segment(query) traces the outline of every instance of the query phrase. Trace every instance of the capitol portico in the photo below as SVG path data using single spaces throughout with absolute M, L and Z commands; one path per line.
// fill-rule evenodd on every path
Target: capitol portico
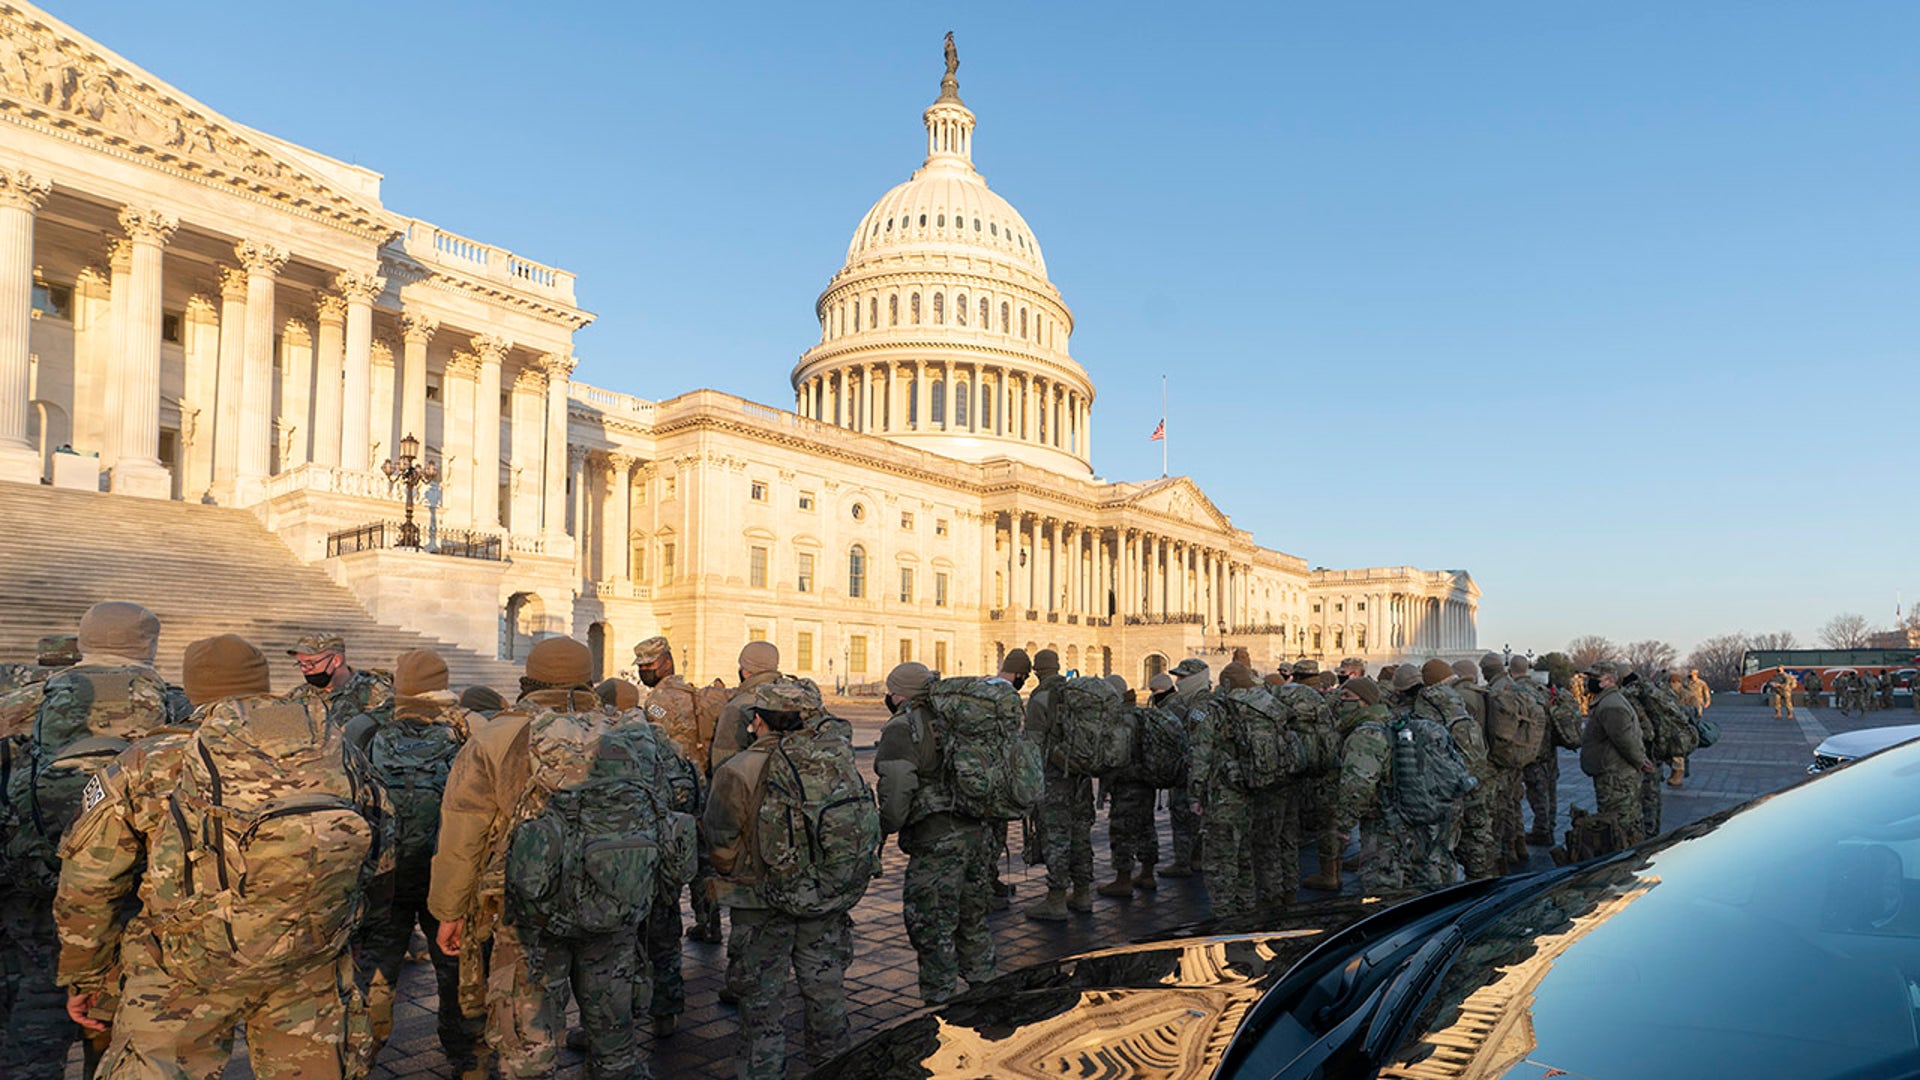
M 1093 378 L 1069 352 L 1074 322 L 1030 226 L 973 168 L 975 116 L 960 99 L 954 61 L 927 110 L 925 162 L 856 223 L 843 266 L 816 301 L 821 337 L 790 372 L 792 412 L 705 390 L 660 402 L 574 382 L 573 333 L 589 323 L 568 273 L 384 208 L 378 174 L 231 122 L 34 6 L 0 5 L 0 479 L 251 508 L 299 557 L 324 567 L 379 619 L 511 658 L 538 634 L 564 632 L 591 640 L 611 671 L 636 639 L 666 632 L 697 678 L 727 677 L 740 643 L 759 636 L 780 645 L 786 670 L 825 681 L 867 685 L 904 658 L 956 673 L 989 670 L 1007 648 L 1057 648 L 1068 666 L 1141 678 L 1182 658 L 1246 646 L 1261 667 L 1280 657 L 1392 656 L 1472 650 L 1479 590 L 1466 573 L 1397 567 L 1331 571 L 1256 543 L 1185 477 L 1112 484 L 1093 475 Z M 398 494 L 379 466 L 413 435 L 441 473 L 430 499 L 427 552 L 393 546 Z

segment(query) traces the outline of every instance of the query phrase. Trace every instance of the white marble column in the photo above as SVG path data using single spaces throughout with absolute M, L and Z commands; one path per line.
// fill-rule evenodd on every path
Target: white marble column
M 441 443 L 442 458 L 440 483 L 443 496 L 442 521 L 459 528 L 482 527 L 475 510 L 476 471 L 475 428 L 472 421 L 476 399 L 476 381 L 479 365 L 477 358 L 465 352 L 455 352 L 445 363 L 442 382 L 443 421 Z
M 218 271 L 221 302 L 218 368 L 212 431 L 214 444 L 214 482 L 216 486 L 230 485 L 237 474 L 245 364 L 247 275 L 243 269 L 220 267 Z
M 914 363 L 915 430 L 924 432 L 933 430 L 931 406 L 931 394 L 932 374 L 930 365 L 924 362 Z
M 50 192 L 50 182 L 20 170 L 0 169 L 0 479 L 35 484 L 43 477 L 43 463 L 38 449 L 27 440 L 32 387 L 30 340 L 34 257 L 33 234 L 35 213 Z
M 289 471 L 310 460 L 313 371 L 313 334 L 305 318 L 295 317 L 284 321 L 280 337 L 281 402 L 276 433 L 276 446 L 279 452 L 277 472 Z
M 603 540 L 603 579 L 624 584 L 630 580 L 632 566 L 631 545 L 631 476 L 635 458 L 627 454 L 613 453 L 608 456 L 610 479 L 608 494 L 608 525 Z
M 112 334 L 112 302 L 108 272 L 88 265 L 78 272 L 74 287 L 74 387 L 73 444 L 78 450 L 103 453 L 108 426 L 105 399 L 109 375 Z
M 571 478 L 570 523 L 574 547 L 576 576 L 582 580 L 592 579 L 592 536 L 591 519 L 593 503 L 588 494 L 592 475 L 595 470 L 586 447 L 570 446 L 566 448 L 565 462 Z
M 542 451 L 546 427 L 544 390 L 545 378 L 538 369 L 529 365 L 517 370 L 509 386 L 509 428 L 507 482 L 510 497 L 503 509 L 504 524 L 513 535 L 531 536 L 539 533 L 545 473 Z
M 125 366 L 127 333 L 131 295 L 132 244 L 127 238 L 114 238 L 107 242 L 106 253 L 110 276 L 108 341 L 103 370 L 105 380 L 102 398 L 104 405 L 100 450 L 100 467 L 109 473 L 118 459 L 124 428 L 122 417 L 126 409 L 127 381 Z
M 501 401 L 502 365 L 511 345 L 505 338 L 489 335 L 475 335 L 470 342 L 479 363 L 477 384 L 472 423 L 474 427 L 472 442 L 476 473 L 473 477 L 473 517 L 476 529 L 497 530 L 500 524 L 501 432 Z
M 396 441 L 410 435 L 420 439 L 424 447 L 427 436 L 427 355 L 429 342 L 439 326 L 437 319 L 418 312 L 409 311 L 402 314 L 403 352 L 401 360 L 401 396 L 400 425 L 393 437 Z
M 384 289 L 386 280 L 371 272 L 341 272 L 333 281 L 345 304 L 344 367 L 341 388 L 341 415 L 339 465 L 347 471 L 368 471 L 376 466 L 371 446 L 377 437 L 386 449 L 392 448 L 387 442 L 391 419 L 374 408 L 376 398 L 372 367 L 373 324 L 372 303 Z
M 213 445 L 216 418 L 219 347 L 219 324 L 216 304 L 206 295 L 197 292 L 189 298 L 184 314 L 182 330 L 184 363 L 181 414 L 181 497 L 188 502 L 199 502 L 212 485 Z
M 543 488 L 545 533 L 551 541 L 557 542 L 564 533 L 566 482 L 570 451 L 568 444 L 568 410 L 570 374 L 577 363 L 572 357 L 548 353 L 540 359 L 546 387 L 546 414 L 543 453 L 545 476 Z
M 392 434 L 397 424 L 397 410 L 396 393 L 398 382 L 396 355 L 391 339 L 375 338 L 370 345 L 369 360 L 371 391 L 370 415 L 372 420 L 367 454 L 371 469 L 378 470 L 383 461 L 394 457 L 398 449 Z
M 246 240 L 235 245 L 236 256 L 247 272 L 247 292 L 244 359 L 242 377 L 240 432 L 235 498 L 238 505 L 250 505 L 264 496 L 270 461 L 272 430 L 272 367 L 275 325 L 274 314 L 276 276 L 287 262 L 288 254 L 267 242 Z
M 341 464 L 343 389 L 345 359 L 346 303 L 341 297 L 324 293 L 316 299 L 317 336 L 314 356 L 315 370 L 311 450 L 313 462 L 324 466 L 337 467 Z

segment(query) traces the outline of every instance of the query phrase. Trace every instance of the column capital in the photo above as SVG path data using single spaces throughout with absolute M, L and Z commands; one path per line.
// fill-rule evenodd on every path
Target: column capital
M 550 380 L 563 380 L 569 378 L 579 362 L 576 358 L 568 354 L 548 353 L 542 355 L 536 362 L 540 369 L 544 371 Z
M 312 334 L 307 319 L 299 314 L 287 319 L 283 325 L 282 332 L 284 342 L 289 345 L 298 346 L 308 346 L 312 344 Z
M 406 311 L 401 314 L 400 319 L 404 343 L 411 345 L 426 345 L 439 328 L 439 321 L 432 317 L 415 311 Z
M 448 377 L 474 378 L 478 373 L 481 361 L 479 357 L 467 352 L 457 352 L 448 358 L 445 365 L 445 372 Z
M 609 452 L 606 459 L 610 467 L 618 473 L 631 473 L 633 467 L 639 459 L 632 455 L 616 452 Z
M 323 325 L 343 325 L 346 317 L 346 301 L 340 295 L 322 293 L 315 298 L 315 314 L 318 322 Z
M 123 206 L 118 213 L 118 221 L 131 240 L 153 243 L 164 246 L 178 226 L 178 218 L 162 211 L 151 209 L 141 209 L 131 206 Z
M 207 295 L 205 291 L 195 291 L 189 298 L 186 304 L 186 313 L 189 318 L 211 318 L 216 316 L 217 306 L 213 299 Z
M 588 462 L 590 451 L 587 447 L 575 444 L 567 446 L 567 458 L 572 469 L 579 470 Z
M 347 302 L 351 303 L 357 301 L 371 304 L 384 290 L 387 280 L 374 271 L 343 271 L 335 275 L 334 286 Z
M 470 344 L 480 363 L 498 365 L 511 348 L 511 341 L 498 335 L 477 334 L 470 339 Z
M 370 346 L 369 357 L 372 365 L 391 369 L 394 365 L 394 352 L 390 341 L 382 339 L 375 339 Z
M 245 268 L 248 273 L 269 276 L 277 275 L 283 268 L 289 257 L 286 251 L 264 241 L 242 240 L 234 245 L 235 257 Z
M 130 271 L 132 260 L 132 242 L 125 238 L 111 238 L 106 241 L 105 248 L 106 260 L 112 273 L 124 274 Z
M 50 193 L 51 183 L 21 169 L 0 169 L 0 207 L 26 210 L 30 212 L 37 211 Z
M 246 299 L 247 283 L 247 275 L 244 270 L 232 267 L 220 266 L 216 271 L 220 293 L 224 300 L 242 302 Z
M 521 368 L 515 372 L 510 384 L 514 393 L 536 393 L 544 390 L 547 380 L 545 374 L 537 368 L 529 366 Z

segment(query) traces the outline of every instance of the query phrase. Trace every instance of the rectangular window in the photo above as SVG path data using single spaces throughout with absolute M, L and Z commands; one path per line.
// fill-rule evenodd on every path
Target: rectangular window
M 767 486 L 764 482 L 758 481 L 752 481 L 750 487 L 750 500 L 762 502 L 767 501 Z
M 944 536 L 948 535 L 949 527 L 947 519 L 936 519 L 935 528 L 935 532 L 937 536 Z
M 768 549 L 763 546 L 752 546 L 750 550 L 750 565 L 749 582 L 751 588 L 765 588 L 767 584 L 767 569 Z
M 643 479 L 639 482 L 631 484 L 632 501 L 634 505 L 647 505 L 649 497 L 649 482 Z
M 675 574 L 675 544 L 666 542 L 662 547 L 662 552 L 660 574 L 660 585 L 665 586 L 672 584 Z
M 943 641 L 936 641 L 934 648 L 934 663 L 933 667 L 935 671 L 944 671 L 947 666 L 947 643 Z
M 1356 611 L 1358 612 L 1367 610 L 1366 603 L 1367 602 L 1361 601 L 1355 604 Z
M 909 512 L 902 512 L 900 524 L 902 529 L 907 530 L 913 529 L 914 525 L 914 515 Z
M 934 582 L 934 603 L 936 607 L 948 607 L 948 574 L 944 572 L 936 572 Z
M 900 603 L 912 603 L 914 590 L 914 571 L 910 568 L 902 568 L 900 572 Z
M 805 672 L 813 670 L 814 664 L 813 658 L 814 642 L 814 635 L 810 632 L 802 631 L 797 634 L 796 645 L 796 671 Z
M 677 498 L 677 476 L 665 477 L 663 484 L 663 501 L 670 501 Z
M 899 640 L 899 663 L 903 664 L 912 662 L 913 658 L 913 644 L 911 639 L 903 638 Z
M 645 585 L 649 583 L 647 575 L 648 571 L 647 546 L 643 543 L 635 546 L 632 553 L 633 569 L 633 580 L 638 584 Z
M 848 674 L 865 674 L 867 670 L 867 638 L 863 635 L 854 635 L 849 637 L 848 644 Z
M 62 319 L 72 319 L 72 290 L 70 286 L 36 281 L 32 289 L 32 309 L 44 315 Z
M 182 344 L 184 319 L 181 313 L 163 313 L 161 335 L 163 342 L 174 344 Z
M 1322 609 L 1321 603 L 1314 603 L 1311 608 L 1312 613 L 1320 613 Z
M 811 593 L 814 589 L 815 557 L 812 553 L 802 552 L 797 554 L 797 591 L 801 593 Z
M 1334 604 L 1334 612 L 1344 612 L 1344 602 Z
M 441 384 L 437 381 L 429 381 L 426 390 L 426 399 L 429 401 L 438 401 L 442 400 L 442 389 Z M 276 368 L 279 366 L 276 360 Z
M 798 506 L 801 511 L 812 511 L 815 507 L 815 493 L 811 491 L 800 491 L 798 497 Z
M 770 641 L 767 628 L 763 626 L 754 626 L 750 625 L 748 629 L 748 641 Z

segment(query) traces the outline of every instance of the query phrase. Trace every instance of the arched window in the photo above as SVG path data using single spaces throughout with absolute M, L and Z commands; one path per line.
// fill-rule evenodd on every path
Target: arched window
M 978 423 L 983 430 L 991 431 L 993 426 L 993 407 L 994 392 L 991 386 L 982 388 L 978 403 L 979 418 Z
M 1355 649 L 1361 652 L 1365 652 L 1367 647 L 1367 635 L 1365 626 L 1360 626 L 1355 628 Z
M 866 554 L 862 545 L 856 544 L 850 548 L 848 567 L 848 597 L 853 598 L 864 598 L 866 575 Z
M 932 423 L 937 424 L 943 423 L 945 418 L 945 380 L 935 378 L 931 386 L 931 401 L 930 410 Z
M 955 309 L 957 324 L 963 326 L 967 325 L 968 317 L 968 304 L 965 294 L 959 294 L 956 300 Z
M 877 297 L 870 298 L 868 323 L 870 327 L 877 328 L 879 324 L 878 315 L 878 301 Z
M 899 319 L 899 298 L 897 294 L 891 294 L 889 299 L 890 325 L 898 325 Z
M 852 305 L 852 328 L 856 333 L 861 329 L 861 306 L 856 298 Z
M 1029 328 L 1028 311 L 1024 308 L 1020 310 L 1019 319 L 1020 335 L 1023 339 L 1027 337 Z
M 921 320 L 921 301 L 920 294 L 916 292 L 910 295 L 910 303 L 909 303 L 911 323 L 915 325 L 919 324 Z
M 936 325 L 943 325 L 945 312 L 944 297 L 943 293 L 936 292 L 932 298 L 933 319 Z
M 909 427 L 917 427 L 919 422 L 918 407 L 918 375 L 908 377 L 906 389 L 907 395 L 907 422 Z
M 982 329 L 990 329 L 991 324 L 989 300 L 985 297 L 981 297 L 979 303 L 979 324 Z
M 995 608 L 1004 608 L 1006 604 L 1005 578 L 1003 572 L 996 571 L 994 576 L 995 596 Z
M 965 380 L 956 380 L 954 387 L 954 425 L 964 429 L 969 423 L 970 387 Z
M 1004 301 L 1000 307 L 1000 320 L 1002 333 L 1009 332 L 1011 327 L 1010 320 L 1010 304 Z
M 1315 652 L 1318 653 L 1322 651 L 1322 628 L 1316 626 L 1312 630 L 1312 645 Z

